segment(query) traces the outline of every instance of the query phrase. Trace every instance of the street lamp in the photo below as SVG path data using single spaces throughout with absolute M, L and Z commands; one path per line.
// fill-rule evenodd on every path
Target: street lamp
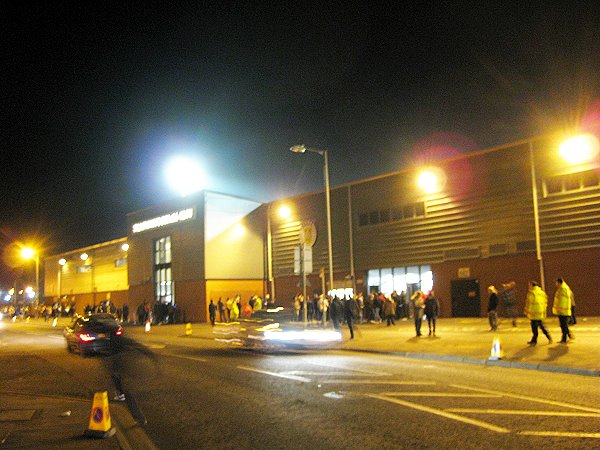
M 592 160 L 598 153 L 599 148 L 598 139 L 593 135 L 589 134 L 585 134 L 569 138 L 563 141 L 558 148 L 558 152 L 564 161 L 571 165 L 577 165 Z M 534 139 L 528 141 L 529 149 L 532 199 L 534 214 L 535 240 L 536 246 L 536 256 L 539 265 L 540 281 L 541 288 L 545 291 L 545 282 L 543 258 L 542 254 L 540 224 L 537 186 L 536 179 L 536 171 L 534 155 Z
M 315 149 L 306 146 L 302 144 L 303 145 L 296 145 L 291 147 L 290 150 L 295 153 L 301 153 L 310 152 L 320 154 L 324 159 L 324 176 L 326 200 L 327 223 L 328 243 L 328 255 L 329 275 L 330 289 L 334 289 L 333 280 L 333 266 L 332 243 L 331 218 L 330 186 L 329 181 L 328 154 L 327 150 Z M 306 298 L 305 303 L 306 305 Z
M 21 249 L 21 254 L 24 259 L 34 259 L 35 263 L 35 276 L 36 280 L 34 301 L 39 301 L 39 255 L 33 248 L 25 247 Z

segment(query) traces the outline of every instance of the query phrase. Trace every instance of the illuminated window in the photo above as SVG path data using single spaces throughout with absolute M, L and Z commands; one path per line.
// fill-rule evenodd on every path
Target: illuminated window
M 391 294 L 394 290 L 399 293 L 403 291 L 411 294 L 418 289 L 428 292 L 433 288 L 433 273 L 430 265 L 422 265 L 420 266 L 402 267 L 378 269 L 373 269 L 368 271 L 368 280 L 369 292 L 381 292 L 387 295 Z
M 119 258 L 114 261 L 114 266 L 117 267 L 122 267 L 127 265 L 127 258 Z
M 174 304 L 174 294 L 172 274 L 171 236 L 167 236 L 156 240 L 154 243 L 154 274 L 155 296 L 155 301 L 161 303 Z

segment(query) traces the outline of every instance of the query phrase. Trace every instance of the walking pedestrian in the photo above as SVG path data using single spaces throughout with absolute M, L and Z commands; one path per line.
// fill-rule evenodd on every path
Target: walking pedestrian
M 227 322 L 227 318 L 225 312 L 225 305 L 223 302 L 221 297 L 220 296 L 217 305 L 218 305 L 219 317 L 220 322 Z
M 490 331 L 494 332 L 497 331 L 498 323 L 497 307 L 499 301 L 497 293 L 498 293 L 497 289 L 491 284 L 488 288 L 489 297 L 488 302 L 488 309 L 487 307 L 488 314 L 488 318 L 490 326 Z
M 527 318 L 530 319 L 532 332 L 532 336 L 531 340 L 527 342 L 530 345 L 536 345 L 538 336 L 538 328 L 540 328 L 550 343 L 552 343 L 552 338 L 542 322 L 546 318 L 547 310 L 547 305 L 548 301 L 546 293 L 544 292 L 536 281 L 531 281 L 528 286 L 524 312 Z
M 429 336 L 436 336 L 436 322 L 440 307 L 438 299 L 435 296 L 434 290 L 431 290 L 424 303 L 424 313 L 427 318 L 428 325 L 429 331 Z
M 385 301 L 383 306 L 384 312 L 385 317 L 387 322 L 387 326 L 394 325 L 395 325 L 396 304 L 393 298 L 391 297 L 387 297 Z
M 556 287 L 556 291 L 554 297 L 552 313 L 558 316 L 562 334 L 562 337 L 560 343 L 567 344 L 567 337 L 572 340 L 574 338 L 569 329 L 568 322 L 572 313 L 573 292 L 567 284 L 562 278 L 558 278 L 555 283 Z
M 350 339 L 354 339 L 354 335 L 353 322 L 358 319 L 359 313 L 358 306 L 355 300 L 349 296 L 347 296 L 344 302 L 344 318 L 348 326 L 350 333 Z
M 417 290 L 411 297 L 411 301 L 413 306 L 414 312 L 413 310 L 416 335 L 418 337 L 422 336 L 421 332 L 421 328 L 424 311 L 424 301 L 425 297 L 423 291 Z

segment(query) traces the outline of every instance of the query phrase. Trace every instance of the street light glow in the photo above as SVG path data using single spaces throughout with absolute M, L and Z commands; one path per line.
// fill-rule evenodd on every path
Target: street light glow
M 437 192 L 442 189 L 443 181 L 443 175 L 436 170 L 432 169 L 426 169 L 420 173 L 417 179 L 417 183 L 420 188 L 428 194 L 432 194 Z
M 23 258 L 28 259 L 32 259 L 35 255 L 36 252 L 32 249 L 28 247 L 26 247 L 22 249 L 21 254 Z
M 559 148 L 559 152 L 562 158 L 567 162 L 571 164 L 579 164 L 588 162 L 597 156 L 599 149 L 599 143 L 597 138 L 591 134 L 585 134 L 569 138 L 561 144 Z
M 129 249 L 129 245 L 128 243 L 124 243 L 121 247 L 122 250 L 124 251 L 128 251 Z
M 62 259 L 59 259 L 58 263 L 60 266 L 64 266 L 67 262 L 65 258 L 60 258 Z
M 281 218 L 286 219 L 290 217 L 291 215 L 291 210 L 288 206 L 284 205 L 279 208 L 278 213 Z
M 184 197 L 198 191 L 202 190 L 205 186 L 205 177 L 202 169 L 196 161 L 190 158 L 180 156 L 173 159 L 167 164 L 166 171 L 166 177 L 171 187 L 182 196 Z
M 306 151 L 306 146 L 303 144 L 299 145 L 295 145 L 291 147 L 290 146 L 290 151 L 294 152 L 295 153 L 305 153 Z
M 86 253 L 82 253 L 80 256 L 80 259 L 84 261 L 86 261 L 89 257 L 90 256 Z

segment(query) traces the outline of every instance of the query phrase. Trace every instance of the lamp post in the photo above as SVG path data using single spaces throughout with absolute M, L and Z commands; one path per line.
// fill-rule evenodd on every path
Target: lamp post
M 62 290 L 62 272 L 64 267 L 67 262 L 65 258 L 61 258 L 58 262 L 59 265 L 58 270 L 58 295 L 59 301 L 60 301 Z
M 302 144 L 303 145 L 296 145 L 291 147 L 290 150 L 295 153 L 301 153 L 310 152 L 320 154 L 324 159 L 324 176 L 326 200 L 327 223 L 328 243 L 328 257 L 330 290 L 334 288 L 333 281 L 333 266 L 332 243 L 331 218 L 330 186 L 329 181 L 328 154 L 327 150 L 315 149 L 306 146 Z
M 36 278 L 35 287 L 35 291 L 34 302 L 39 302 L 39 254 L 34 250 L 28 247 L 23 247 L 21 253 L 22 257 L 26 259 L 34 259 L 35 263 L 35 280 Z
M 530 167 L 531 175 L 532 199 L 534 216 L 535 241 L 536 245 L 536 257 L 538 261 L 540 280 L 540 286 L 545 292 L 545 281 L 543 260 L 541 248 L 540 226 L 539 219 L 538 193 L 537 191 L 536 174 L 533 145 L 533 141 L 529 140 L 529 147 Z

